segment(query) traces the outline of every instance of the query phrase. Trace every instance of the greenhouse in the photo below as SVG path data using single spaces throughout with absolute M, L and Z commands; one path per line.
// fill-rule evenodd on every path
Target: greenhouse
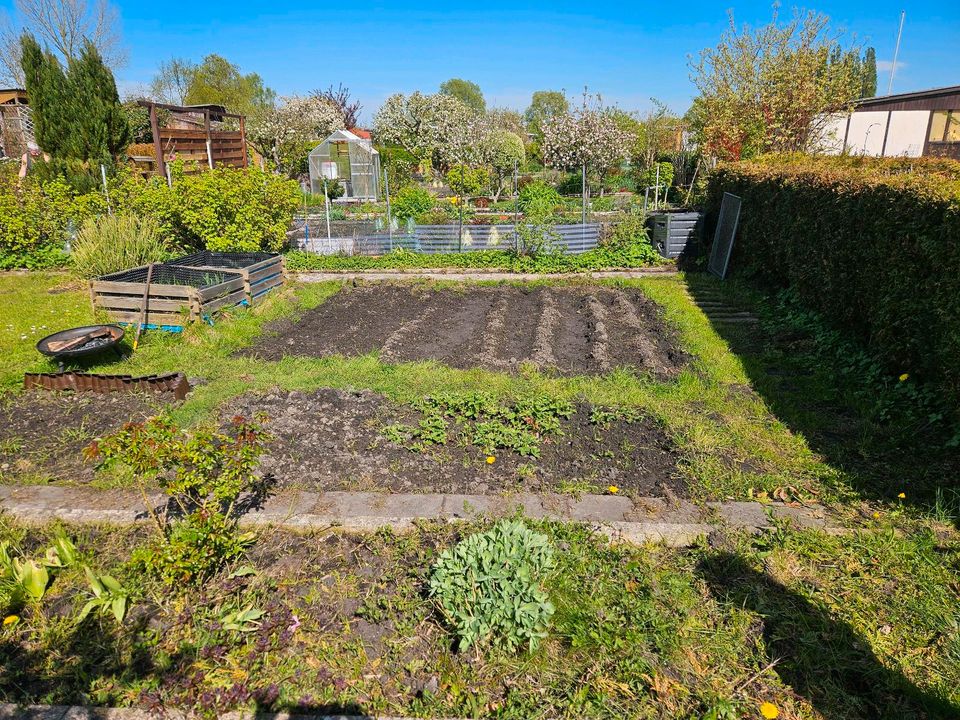
M 322 194 L 324 190 L 324 180 L 339 180 L 345 190 L 343 198 L 353 200 L 376 200 L 378 195 L 379 177 L 379 154 L 370 141 L 347 130 L 337 130 L 309 153 L 309 173 L 312 193 Z

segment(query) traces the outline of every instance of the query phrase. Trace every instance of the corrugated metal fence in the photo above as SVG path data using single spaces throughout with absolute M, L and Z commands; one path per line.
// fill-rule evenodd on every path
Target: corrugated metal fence
M 399 248 L 427 254 L 469 252 L 487 250 L 510 250 L 522 248 L 530 242 L 529 237 L 536 234 L 538 242 L 565 253 L 578 254 L 597 248 L 600 233 L 600 223 L 546 226 L 541 234 L 529 226 L 516 233 L 514 225 L 465 225 L 461 228 L 457 225 L 418 225 L 411 231 L 396 231 L 391 235 L 386 232 L 327 238 L 325 232 L 314 235 L 310 233 L 299 233 L 294 241 L 299 248 L 320 254 L 369 255 L 385 254 Z

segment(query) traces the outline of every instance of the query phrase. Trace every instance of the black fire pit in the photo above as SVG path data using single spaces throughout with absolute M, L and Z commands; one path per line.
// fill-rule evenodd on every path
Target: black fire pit
M 119 325 L 92 325 L 63 330 L 45 337 L 38 341 L 35 347 L 39 352 L 56 360 L 62 371 L 65 361 L 70 360 L 90 357 L 111 349 L 119 355 L 118 344 L 124 336 L 124 330 Z M 81 344 L 63 348 L 63 344 L 70 342 L 87 335 L 94 335 L 89 340 Z

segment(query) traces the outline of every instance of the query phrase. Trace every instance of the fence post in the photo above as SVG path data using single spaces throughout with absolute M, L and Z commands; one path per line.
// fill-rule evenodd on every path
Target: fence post
M 160 135 L 158 119 L 155 104 L 151 103 L 149 107 L 149 111 L 151 130 L 153 136 L 155 157 L 155 171 L 162 176 L 167 175 L 169 185 L 169 177 L 163 156 L 163 149 Z
M 518 229 L 519 225 L 519 198 L 518 175 L 518 164 L 515 159 L 514 164 L 513 180 L 514 178 L 514 197 L 515 201 L 514 224 L 514 235 L 515 253 L 519 254 L 519 233 Z
M 463 216 L 464 197 L 461 195 L 458 202 L 459 210 L 458 235 L 458 253 L 462 253 L 462 238 Z M 464 189 L 464 168 L 465 162 L 460 162 L 461 172 L 461 193 Z
M 212 150 L 211 119 L 210 110 L 208 109 L 204 111 L 205 130 L 206 140 L 206 147 L 208 163 L 208 167 L 212 170 L 214 168 L 214 164 Z
M 390 250 L 392 253 L 393 247 L 392 222 L 390 201 L 389 188 L 388 169 L 384 166 L 385 193 L 386 199 L 386 207 L 387 217 L 388 233 Z

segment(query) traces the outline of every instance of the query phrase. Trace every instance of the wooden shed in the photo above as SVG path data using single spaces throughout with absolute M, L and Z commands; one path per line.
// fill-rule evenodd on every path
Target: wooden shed
M 154 151 L 153 169 L 157 174 L 166 175 L 166 164 L 174 159 L 186 161 L 188 173 L 202 168 L 230 167 L 247 167 L 248 163 L 244 116 L 228 112 L 222 105 L 200 105 L 180 106 L 144 101 L 138 103 L 149 111 Z M 168 110 L 171 119 L 161 128 L 158 118 L 157 109 Z

